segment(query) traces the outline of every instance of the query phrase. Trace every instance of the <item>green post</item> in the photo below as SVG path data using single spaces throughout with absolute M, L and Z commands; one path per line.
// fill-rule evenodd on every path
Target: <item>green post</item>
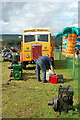
M 73 79 L 75 75 L 75 54 L 74 52 L 73 63 Z

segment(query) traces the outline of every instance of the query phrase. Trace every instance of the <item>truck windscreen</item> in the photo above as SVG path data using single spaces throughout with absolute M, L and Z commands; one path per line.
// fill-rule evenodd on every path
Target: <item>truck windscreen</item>
M 25 35 L 24 38 L 24 43 L 35 41 L 35 36 L 33 35 Z
M 48 42 L 48 35 L 38 35 L 38 41 Z

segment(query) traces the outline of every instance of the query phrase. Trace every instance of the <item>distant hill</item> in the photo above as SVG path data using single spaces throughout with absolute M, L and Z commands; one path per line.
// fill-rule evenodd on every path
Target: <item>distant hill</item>
M 11 47 L 19 47 L 21 43 L 21 38 L 18 37 L 22 35 L 16 34 L 3 34 L 1 35 L 0 33 L 0 39 L 4 40 L 2 42 L 2 46 Z
M 16 34 L 3 34 L 1 35 L 0 33 L 0 38 L 2 38 L 4 40 L 12 39 L 16 39 L 19 40 L 19 38 L 18 37 L 22 35 Z

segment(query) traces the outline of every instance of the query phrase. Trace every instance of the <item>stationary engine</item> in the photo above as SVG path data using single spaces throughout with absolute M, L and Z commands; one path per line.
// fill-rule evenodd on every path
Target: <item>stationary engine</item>
M 61 86 L 62 85 L 59 86 L 58 97 L 56 96 L 54 96 L 54 99 L 50 101 L 48 101 L 48 105 L 53 105 L 54 109 L 55 112 L 56 110 L 56 114 L 57 112 L 59 116 L 63 110 L 65 113 L 69 113 L 67 112 L 73 108 L 73 98 L 74 92 L 72 87 L 67 85 Z
M 12 56 L 12 63 L 7 67 L 10 69 L 11 69 L 10 77 L 14 77 L 13 78 L 18 80 L 19 79 L 22 77 L 22 64 L 17 62 L 19 62 L 19 57 L 18 53 L 14 53 Z

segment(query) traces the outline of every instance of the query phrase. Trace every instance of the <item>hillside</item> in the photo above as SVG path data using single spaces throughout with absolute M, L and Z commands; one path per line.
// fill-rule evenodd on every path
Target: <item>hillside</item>
M 9 46 L 15 47 L 19 47 L 21 43 L 21 38 L 18 37 L 22 35 L 16 34 L 3 34 L 1 35 L 0 33 L 0 37 L 3 41 L 2 42 L 2 46 L 11 47 Z
M 19 34 L 3 34 L 1 35 L 0 33 L 0 38 L 2 38 L 4 40 L 12 39 L 16 39 L 19 40 L 18 36 L 22 36 Z

